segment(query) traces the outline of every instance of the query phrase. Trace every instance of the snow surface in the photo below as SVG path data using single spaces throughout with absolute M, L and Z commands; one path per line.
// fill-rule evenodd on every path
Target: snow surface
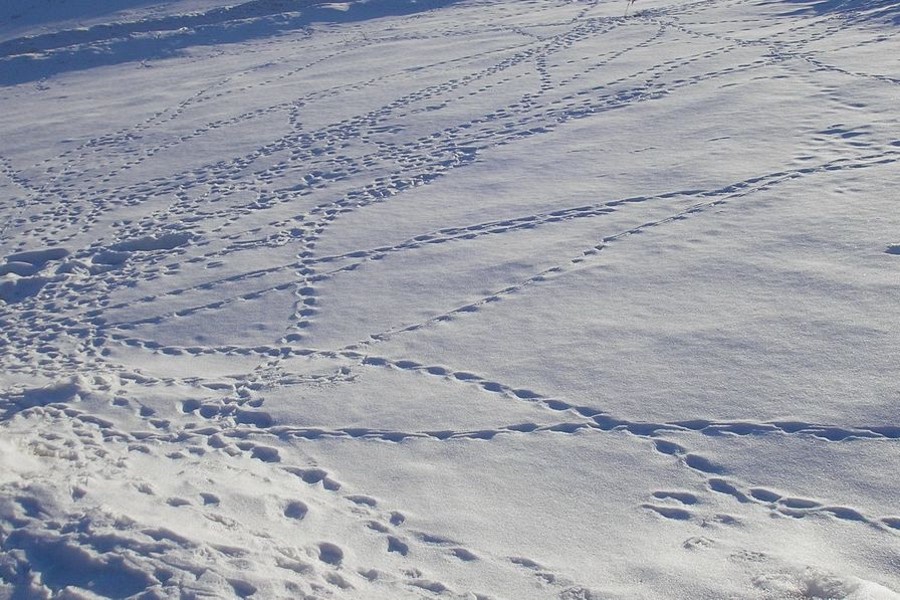
M 900 320 L 896 306 L 900 281 L 900 3 L 889 0 L 638 0 L 627 12 L 625 0 L 252 0 L 242 3 L 219 0 L 5 0 L 0 15 L 0 598 L 609 599 L 900 599 Z

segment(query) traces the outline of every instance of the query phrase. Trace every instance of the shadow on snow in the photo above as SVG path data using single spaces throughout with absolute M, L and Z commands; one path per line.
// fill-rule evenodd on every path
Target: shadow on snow
M 0 43 L 0 85 L 13 85 L 36 81 L 62 73 L 109 65 L 171 57 L 190 47 L 244 42 L 302 29 L 314 23 L 348 23 L 389 16 L 401 16 L 448 6 L 459 0 L 376 0 L 349 2 L 338 8 L 333 3 L 320 0 L 250 0 L 240 4 L 216 8 L 203 12 L 164 16 L 134 21 L 106 23 L 84 28 L 70 29 L 11 39 Z
M 782 0 L 790 4 L 802 4 L 808 7 L 801 10 L 811 10 L 819 14 L 832 14 L 839 13 L 859 21 L 885 21 L 900 25 L 900 0 Z

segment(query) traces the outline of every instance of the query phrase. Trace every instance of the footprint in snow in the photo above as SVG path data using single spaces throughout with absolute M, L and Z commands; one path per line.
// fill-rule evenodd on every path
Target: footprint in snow
M 692 519 L 692 513 L 686 509 L 669 506 L 662 506 L 650 504 L 643 504 L 642 507 L 651 511 L 667 519 L 684 521 Z
M 652 495 L 658 499 L 670 499 L 686 505 L 692 505 L 698 502 L 697 496 L 689 492 L 671 491 L 655 491 Z
M 297 520 L 301 520 L 305 518 L 309 510 L 307 505 L 303 502 L 298 500 L 289 502 L 284 508 L 283 513 L 285 517 Z
M 326 542 L 319 543 L 319 559 L 323 562 L 336 566 L 340 565 L 343 560 L 344 556 L 343 550 L 338 546 L 332 543 Z

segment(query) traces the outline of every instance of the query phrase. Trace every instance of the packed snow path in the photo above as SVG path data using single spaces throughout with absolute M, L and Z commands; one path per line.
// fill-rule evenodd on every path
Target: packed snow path
M 897 292 L 900 281 L 900 8 L 895 1 L 852 2 L 638 0 L 625 16 L 626 1 L 505 0 L 322 2 L 181 0 L 163 5 L 87 3 L 53 7 L 44 0 L 11 0 L 0 15 L 0 598 L 207 597 L 402 599 L 798 598 L 897 599 L 900 588 L 900 376 Z

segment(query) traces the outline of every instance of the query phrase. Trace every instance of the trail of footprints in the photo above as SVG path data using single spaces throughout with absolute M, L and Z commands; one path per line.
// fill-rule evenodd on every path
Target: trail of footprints
M 823 500 L 793 496 L 761 486 L 749 486 L 727 476 L 724 469 L 700 455 L 691 453 L 679 445 L 665 440 L 655 440 L 656 448 L 659 452 L 675 456 L 687 467 L 705 479 L 707 489 L 712 493 L 728 496 L 737 503 L 755 505 L 767 510 L 774 516 L 790 518 L 827 517 L 863 524 L 885 532 L 900 531 L 900 518 L 893 516 L 874 517 L 849 506 L 830 504 Z M 713 523 L 728 525 L 741 525 L 740 518 L 726 513 L 704 513 L 701 508 L 704 503 L 700 497 L 690 492 L 674 490 L 659 490 L 652 493 L 650 500 L 641 507 L 666 519 L 697 522 L 702 525 Z
M 454 372 L 444 367 L 424 365 L 406 360 L 394 361 L 347 352 L 330 356 L 356 360 L 363 366 L 394 369 L 431 377 L 438 377 L 478 388 L 505 401 L 537 402 L 550 410 L 569 415 L 571 420 L 543 426 L 532 423 L 518 423 L 497 428 L 471 431 L 428 431 L 410 432 L 355 428 L 327 429 L 278 425 L 261 407 L 261 402 L 235 403 L 187 401 L 182 408 L 185 413 L 193 413 L 219 425 L 172 431 L 169 421 L 153 421 L 152 412 L 141 413 L 161 431 L 128 434 L 112 433 L 110 439 L 124 437 L 146 442 L 151 439 L 173 441 L 195 438 L 211 447 L 233 455 L 246 453 L 254 459 L 278 464 L 281 460 L 277 449 L 250 440 L 271 435 L 282 440 L 300 439 L 313 440 L 331 437 L 380 440 L 397 443 L 414 438 L 441 441 L 455 439 L 490 440 L 499 435 L 522 435 L 544 433 L 570 434 L 621 430 L 650 441 L 658 452 L 675 457 L 680 463 L 704 477 L 711 492 L 728 495 L 743 504 L 754 503 L 781 515 L 797 518 L 820 515 L 867 524 L 887 531 L 900 529 L 900 516 L 870 517 L 851 507 L 828 504 L 822 501 L 793 497 L 761 487 L 749 487 L 726 477 L 724 469 L 704 457 L 662 437 L 667 432 L 695 432 L 707 435 L 806 435 L 834 442 L 850 439 L 900 439 L 900 427 L 892 425 L 846 428 L 803 422 L 775 421 L 771 422 L 690 420 L 662 423 L 628 421 L 614 417 L 599 409 L 549 398 L 531 390 L 514 388 L 467 372 Z M 656 503 L 646 503 L 644 507 L 666 518 L 686 520 L 697 518 L 689 508 L 699 501 L 693 494 L 674 491 L 660 491 L 652 494 Z M 52 403 L 45 406 L 112 432 L 113 423 L 83 413 L 65 404 Z M 319 469 L 308 470 L 291 468 L 292 472 L 308 483 L 321 483 L 327 490 L 336 491 L 342 487 Z M 396 538 L 388 543 L 393 550 L 405 555 L 408 543 Z M 356 495 L 347 498 L 356 505 L 375 506 L 366 496 Z M 301 505 L 291 505 L 290 512 L 300 520 L 306 512 Z M 348 375 L 343 368 L 339 374 Z
M 338 497 L 346 513 L 359 522 L 361 533 L 381 537 L 383 552 L 412 561 L 421 549 L 439 550 L 451 560 L 467 563 L 488 560 L 511 569 L 523 569 L 546 584 L 568 593 L 586 589 L 567 578 L 529 559 L 517 556 L 499 557 L 472 550 L 454 540 L 409 527 L 406 515 L 399 511 L 383 508 L 378 499 L 364 494 L 346 492 L 343 484 L 322 468 L 279 465 L 278 468 L 296 478 L 298 484 Z M 276 564 L 284 570 L 306 576 L 319 572 L 327 583 L 345 589 L 376 580 L 400 580 L 405 585 L 438 593 L 453 592 L 451 587 L 427 576 L 411 565 L 398 575 L 360 565 L 357 559 L 347 562 L 347 553 L 342 546 L 327 540 L 309 540 L 300 555 L 293 549 L 277 549 Z M 116 430 L 113 424 L 90 416 L 62 402 L 28 408 L 32 415 L 56 420 L 77 431 L 85 448 L 75 449 L 70 442 L 62 443 L 67 438 L 56 433 L 41 433 L 45 447 L 44 451 L 76 462 L 93 453 L 102 458 L 106 458 L 111 443 L 117 448 L 126 443 L 128 453 L 153 453 L 160 444 L 148 445 L 149 436 L 138 432 L 128 433 Z M 227 527 L 235 526 L 221 511 L 223 499 L 215 493 L 199 491 L 195 496 L 161 496 L 154 483 L 138 480 L 131 483 L 136 491 L 173 508 L 198 511 L 204 518 Z M 139 534 L 151 539 L 152 555 L 164 557 L 171 548 L 200 548 L 197 544 L 173 531 L 144 527 Z M 176 447 L 186 449 L 168 453 L 167 458 L 176 461 L 188 459 L 186 453 L 199 457 L 209 452 L 229 453 L 229 446 L 210 435 L 207 449 L 201 444 L 185 444 L 181 438 Z M 286 527 L 301 529 L 312 508 L 303 500 L 283 498 L 281 511 Z M 277 459 L 277 452 L 268 447 L 269 453 L 257 452 L 267 447 L 237 442 L 233 446 L 257 459 L 269 462 Z M 83 534 L 67 534 L 60 539 L 95 547 L 104 554 L 115 547 L 97 545 L 89 532 Z M 38 518 L 19 519 L 17 535 L 26 536 L 43 526 Z M 251 583 L 236 578 L 231 582 L 239 596 L 250 596 L 258 591 Z M 248 554 L 244 549 L 219 545 L 212 549 L 226 556 L 238 557 Z M 151 547 L 139 548 L 129 524 L 124 531 L 131 537 L 121 537 L 121 544 L 146 551 Z M 90 485 L 74 487 L 72 493 L 75 502 L 91 492 Z M 315 567 L 309 560 L 317 560 L 321 566 Z
M 414 561 L 419 548 L 429 547 L 441 550 L 450 559 L 465 563 L 490 560 L 497 564 L 506 563 L 563 594 L 591 594 L 588 589 L 530 559 L 519 556 L 495 557 L 466 547 L 448 538 L 409 528 L 403 512 L 383 508 L 376 497 L 347 491 L 344 485 L 326 470 L 318 467 L 281 465 L 276 449 L 247 440 L 251 437 L 265 436 L 266 427 L 254 426 L 256 433 L 210 429 L 184 430 L 170 439 L 183 449 L 168 455 L 171 460 L 183 460 L 186 453 L 202 456 L 209 451 L 239 454 L 244 453 L 258 460 L 272 463 L 297 478 L 298 482 L 339 496 L 347 509 L 371 535 L 381 536 L 383 552 Z M 795 518 L 821 515 L 865 524 L 888 531 L 900 529 L 900 517 L 872 518 L 851 507 L 836 505 L 813 499 L 794 497 L 763 487 L 749 487 L 727 477 L 718 465 L 672 442 L 654 436 L 650 429 L 635 434 L 649 439 L 659 452 L 673 457 L 705 479 L 711 493 L 724 494 L 743 504 L 753 503 L 780 516 Z M 327 540 L 310 543 L 303 556 L 290 552 L 276 560 L 283 569 L 300 574 L 321 573 L 329 585 L 347 589 L 364 582 L 396 579 L 396 575 L 346 562 L 344 547 Z M 693 521 L 703 525 L 740 526 L 740 518 L 724 513 L 703 514 L 703 498 L 694 493 L 676 490 L 658 490 L 642 507 L 664 519 Z M 86 436 L 100 453 L 109 442 L 126 442 L 130 452 L 153 452 L 146 444 L 155 436 L 147 433 L 118 431 L 111 422 L 105 422 L 64 403 L 50 403 L 30 410 L 73 419 L 84 424 Z M 216 511 L 222 500 L 215 494 L 201 491 L 197 497 L 173 496 L 159 499 L 174 508 L 188 507 L 203 508 L 208 519 L 228 524 Z M 412 566 L 403 575 L 403 584 L 439 593 L 453 593 L 452 587 L 428 577 Z M 304 501 L 286 498 L 281 513 L 289 526 L 302 528 L 311 508 Z M 477 376 L 399 361 L 395 367 L 432 376 L 451 376 L 460 381 L 479 385 Z M 193 543 L 173 532 L 147 529 L 143 533 L 160 545 L 159 551 L 169 543 L 188 548 Z M 140 492 L 152 497 L 159 496 L 151 484 L 136 483 Z M 715 425 L 698 422 L 678 425 L 699 431 Z M 505 392 L 517 398 L 538 396 L 532 392 L 525 393 L 507 388 Z M 252 584 L 235 580 L 236 589 L 254 593 Z M 800 425 L 778 424 L 783 430 L 800 432 Z M 191 435 L 208 438 L 207 444 L 189 442 Z M 691 538 L 686 544 L 712 543 L 709 539 Z M 243 551 L 220 546 L 217 551 L 227 554 Z M 594 412 L 582 407 L 574 410 L 582 415 Z M 321 564 L 320 568 L 310 565 L 312 556 Z M 487 382 L 490 389 L 504 386 Z M 384 363 L 376 359 L 374 366 L 383 367 Z M 72 494 L 85 494 L 76 487 Z M 186 405 L 185 410 L 199 410 Z M 555 410 L 565 410 L 558 404 Z
M 728 37 L 698 31 L 707 0 L 669 9 L 645 10 L 633 18 L 656 26 L 641 42 L 594 58 L 574 75 L 558 78 L 553 73 L 553 54 L 631 24 L 623 18 L 590 18 L 593 2 L 581 9 L 564 33 L 542 38 L 520 29 L 521 40 L 501 51 L 481 52 L 427 66 L 438 70 L 495 54 L 504 58 L 469 75 L 421 88 L 370 112 L 313 131 L 302 128 L 303 106 L 407 75 L 406 71 L 322 90 L 214 121 L 149 147 L 140 138 L 149 129 L 176 122 L 190 109 L 292 78 L 366 44 L 400 38 L 335 43 L 324 56 L 238 87 L 231 84 L 244 73 L 214 81 L 173 107 L 158 111 L 135 125 L 95 137 L 39 164 L 48 181 L 33 180 L 0 156 L 2 175 L 26 192 L 0 230 L 1 241 L 29 222 L 55 247 L 32 254 L 10 253 L 0 269 L 22 275 L 27 285 L 1 290 L 7 305 L 2 317 L 11 324 L 3 339 L 18 347 L 33 347 L 18 364 L 8 361 L 12 371 L 57 374 L 61 366 L 77 371 L 88 365 L 71 359 L 68 366 L 54 339 L 68 335 L 90 339 L 92 368 L 119 368 L 103 357 L 103 345 L 118 344 L 171 355 L 252 356 L 261 361 L 252 378 L 263 378 L 286 357 L 313 356 L 351 361 L 357 368 L 388 369 L 447 380 L 479 389 L 487 400 L 534 403 L 561 415 L 556 424 L 512 423 L 481 430 L 391 431 L 377 429 L 296 427 L 278 424 L 247 391 L 233 386 L 220 400 L 184 401 L 182 413 L 200 418 L 200 423 L 181 429 L 135 399 L 119 396 L 113 404 L 139 413 L 149 430 L 122 432 L 109 420 L 83 412 L 65 400 L 39 402 L 24 392 L 0 404 L 5 417 L 33 410 L 81 423 L 107 442 L 124 442 L 132 452 L 150 452 L 149 441 L 181 442 L 184 449 L 171 454 L 173 460 L 209 452 L 252 457 L 295 475 L 300 483 L 337 495 L 370 532 L 382 536 L 384 552 L 413 560 L 419 547 L 437 547 L 457 561 L 499 560 L 557 589 L 560 598 L 591 598 L 590 591 L 525 557 L 493 557 L 435 535 L 408 529 L 403 513 L 383 508 L 376 498 L 348 491 L 330 473 L 317 467 L 285 465 L 271 438 L 284 442 L 337 438 L 403 443 L 407 439 L 488 441 L 505 435 L 584 435 L 623 430 L 701 477 L 708 491 L 786 518 L 826 517 L 864 524 L 888 532 L 900 532 L 900 516 L 871 516 L 857 509 L 737 481 L 720 466 L 664 437 L 668 431 L 710 435 L 799 435 L 835 442 L 850 439 L 900 439 L 900 425 L 880 424 L 851 428 L 804 422 L 741 422 L 697 420 L 657 423 L 624 420 L 600 410 L 443 366 L 380 357 L 372 353 L 379 342 L 487 310 L 491 304 L 595 260 L 612 244 L 644 230 L 689 217 L 793 179 L 827 171 L 864 168 L 900 162 L 900 146 L 802 168 L 766 174 L 714 190 L 688 190 L 607 201 L 514 218 L 425 232 L 399 243 L 331 256 L 318 255 L 316 244 L 343 215 L 392 198 L 478 160 L 479 152 L 552 131 L 571 121 L 664 96 L 705 81 L 799 59 L 816 67 L 895 86 L 896 78 L 840 69 L 803 50 L 798 33 L 813 41 L 833 34 L 838 24 L 815 20 L 756 40 L 741 39 L 745 23 L 738 21 Z M 315 318 L 319 300 L 316 284 L 393 253 L 586 218 L 596 218 L 646 203 L 675 199 L 696 198 L 698 203 L 672 216 L 605 237 L 579 256 L 425 322 L 383 332 L 342 349 L 327 351 L 302 348 L 302 329 Z M 197 289 L 213 290 L 226 283 L 247 282 L 271 272 L 296 272 L 296 282 L 258 287 L 242 294 L 129 322 L 102 322 L 104 311 L 127 306 L 114 301 L 112 290 L 127 278 L 164 279 L 184 262 L 210 266 L 235 255 L 288 244 L 297 246 L 296 261 L 184 288 L 165 289 L 126 304 L 155 304 Z M 206 311 L 294 289 L 298 301 L 291 331 L 275 346 L 172 347 L 127 335 L 135 325 Z M 291 131 L 246 155 L 137 184 L 116 187 L 115 177 L 139 169 L 156 155 L 218 130 L 274 115 L 287 115 Z M 523 93 L 517 102 L 416 139 L 402 142 L 403 122 L 519 82 L 529 74 L 537 74 L 537 89 Z M 665 43 L 669 30 L 719 40 L 721 47 L 670 60 L 592 87 L 607 65 L 633 51 Z M 120 238 L 70 252 L 65 245 L 91 230 L 102 213 L 168 195 L 175 199 L 166 209 L 119 227 Z M 663 519 L 737 525 L 733 515 L 705 513 L 703 497 L 681 490 L 652 491 L 642 508 Z M 362 568 L 352 575 L 344 571 L 345 549 L 324 539 L 313 548 L 317 561 L 331 570 L 327 581 L 338 588 L 397 576 Z M 243 216 L 280 208 L 307 196 L 324 199 L 287 219 L 281 216 L 253 229 L 241 229 Z M 757 60 L 705 72 L 702 63 L 748 45 L 774 49 Z M 405 585 L 436 594 L 453 591 L 412 567 L 403 576 Z M 282 513 L 287 522 L 301 527 L 312 508 L 300 500 L 286 500 Z M 206 251 L 200 225 L 206 219 L 230 246 Z M 221 499 L 207 492 L 198 498 L 168 498 L 168 505 L 216 507 Z M 285 569 L 306 572 L 305 559 L 285 555 L 279 559 Z M 858 133 L 838 125 L 820 134 L 854 140 Z M 160 544 L 180 541 L 170 532 L 146 532 Z M 699 74 L 670 82 L 669 75 L 691 65 Z M 256 592 L 248 583 L 234 581 L 235 594 L 244 597 Z M 374 168 L 386 172 L 365 184 L 358 180 Z M 143 385 L 162 385 L 166 382 L 140 375 Z M 216 384 L 197 378 L 194 383 L 215 391 Z M 331 381 L 353 376 L 341 367 Z M 35 315 L 57 312 L 70 315 L 37 319 Z M 347 184 L 337 200 L 325 196 Z M 193 235 L 190 215 L 201 215 Z M 75 279 L 66 269 L 89 274 Z
M 413 100 L 413 98 L 408 98 L 406 99 L 401 99 L 401 101 L 399 101 L 400 105 L 406 104 L 407 103 Z M 247 161 L 252 162 L 252 158 L 248 158 Z M 162 182 L 156 182 L 162 185 L 164 183 Z M 389 112 L 383 114 L 390 114 L 390 110 Z M 283 143 L 284 142 L 279 142 L 279 144 Z M 524 55 L 527 57 L 528 55 L 529 54 Z M 365 122 L 365 119 L 362 121 Z M 497 133 L 496 131 L 493 133 Z
M 770 177 L 788 179 L 812 173 L 843 168 L 863 168 L 870 165 L 877 165 L 896 160 L 896 150 L 869 156 L 858 162 L 848 159 L 843 159 L 817 167 L 811 167 L 791 172 L 774 174 Z M 593 211 L 580 206 L 572 210 L 575 216 L 594 216 L 610 211 L 619 204 L 646 200 L 646 198 L 635 198 L 610 202 L 600 207 L 594 207 Z M 447 237 L 430 239 L 426 235 L 420 239 L 415 239 L 393 248 L 376 249 L 372 252 L 377 256 L 386 251 L 395 251 L 399 249 L 416 247 L 421 243 L 442 243 Z M 542 222 L 530 216 L 522 218 L 519 222 L 504 223 L 488 231 L 495 233 L 518 226 L 523 227 L 536 226 Z M 321 258 L 306 258 L 301 261 L 304 266 L 301 270 L 308 275 L 314 273 L 308 267 L 319 262 L 326 262 L 333 259 L 329 257 Z M 566 214 L 562 211 L 557 214 L 552 214 L 543 218 L 544 223 L 573 217 L 573 214 Z M 467 232 L 460 235 L 461 239 L 469 239 L 480 232 L 483 226 L 475 226 Z M 763 178 L 735 184 L 735 188 L 745 187 L 767 178 Z M 658 198 L 676 197 L 680 193 L 664 194 Z M 718 192 L 696 192 L 697 195 L 712 195 Z M 339 211 L 327 212 L 327 216 L 335 216 Z M 445 234 L 460 233 L 452 231 L 439 232 Z M 256 273 L 250 273 L 246 277 L 254 277 Z M 727 188 L 717 193 L 730 192 Z M 344 268 L 350 270 L 355 267 L 351 266 Z M 227 301 L 217 306 L 226 305 Z M 308 287 L 300 289 L 312 289 Z

